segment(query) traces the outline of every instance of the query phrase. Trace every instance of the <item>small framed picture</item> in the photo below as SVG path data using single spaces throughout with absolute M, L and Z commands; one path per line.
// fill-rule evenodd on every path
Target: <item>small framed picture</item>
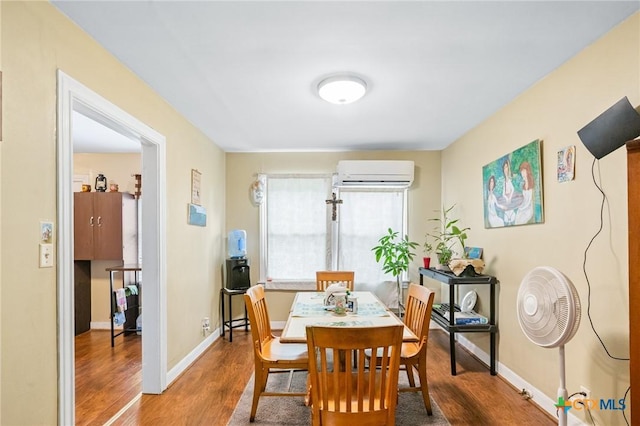
M 207 214 L 205 208 L 201 206 L 193 204 L 188 204 L 188 224 L 192 225 L 205 227 L 206 225 Z
M 40 224 L 40 243 L 45 244 L 51 244 L 53 241 L 53 223 L 48 221 L 41 221 Z
M 469 259 L 481 259 L 482 257 L 483 249 L 478 247 L 465 247 L 464 249 L 466 257 Z
M 191 204 L 200 205 L 201 203 L 201 173 L 195 169 L 191 169 Z
M 574 180 L 575 166 L 575 146 L 571 145 L 564 148 L 558 151 L 557 156 L 557 179 L 560 183 Z

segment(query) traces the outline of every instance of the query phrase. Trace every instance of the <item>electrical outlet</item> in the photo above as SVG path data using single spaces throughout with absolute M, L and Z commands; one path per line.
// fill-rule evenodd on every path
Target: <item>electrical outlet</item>
M 583 398 L 586 399 L 591 399 L 591 391 L 587 388 L 581 385 L 580 388 L 580 393 L 581 391 L 584 395 Z
M 202 329 L 203 335 L 207 335 L 205 334 L 210 331 L 210 320 L 208 317 L 204 317 L 202 320 Z

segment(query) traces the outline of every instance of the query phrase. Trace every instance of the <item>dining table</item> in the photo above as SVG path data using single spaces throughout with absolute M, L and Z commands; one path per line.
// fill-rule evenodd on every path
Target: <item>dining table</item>
M 332 306 L 325 306 L 325 292 L 297 292 L 292 304 L 286 324 L 280 336 L 280 343 L 306 343 L 306 326 L 313 325 L 335 327 L 374 327 L 394 325 L 404 325 L 403 321 L 399 318 L 370 291 L 354 291 L 349 294 L 348 298 L 357 300 L 357 313 L 347 312 L 341 315 L 335 313 Z M 418 342 L 418 337 L 405 325 L 403 335 L 403 342 Z

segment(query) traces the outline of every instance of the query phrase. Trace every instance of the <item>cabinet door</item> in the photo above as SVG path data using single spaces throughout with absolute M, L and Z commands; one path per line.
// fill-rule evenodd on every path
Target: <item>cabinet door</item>
M 90 330 L 91 316 L 91 261 L 74 261 L 74 294 L 75 336 Z
M 122 194 L 118 192 L 96 192 L 94 195 L 94 255 L 93 260 L 118 260 L 122 261 L 123 246 L 122 239 Z
M 74 256 L 75 260 L 89 260 L 93 259 L 94 231 L 95 219 L 93 213 L 93 193 L 77 192 L 74 195 Z

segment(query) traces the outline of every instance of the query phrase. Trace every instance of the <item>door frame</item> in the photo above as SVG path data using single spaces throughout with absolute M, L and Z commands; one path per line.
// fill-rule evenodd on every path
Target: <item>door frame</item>
M 75 373 L 73 260 L 73 166 L 72 117 L 74 111 L 80 112 L 117 132 L 141 142 L 142 151 L 142 172 L 144 183 L 141 207 L 144 219 L 142 223 L 142 267 L 145 287 L 142 293 L 142 305 L 146 307 L 142 325 L 144 332 L 142 342 L 142 393 L 161 394 L 167 387 L 166 252 L 166 137 L 159 133 L 58 69 L 57 74 L 58 91 L 57 113 L 57 212 L 58 231 L 57 282 L 58 354 L 58 424 L 75 424 Z

